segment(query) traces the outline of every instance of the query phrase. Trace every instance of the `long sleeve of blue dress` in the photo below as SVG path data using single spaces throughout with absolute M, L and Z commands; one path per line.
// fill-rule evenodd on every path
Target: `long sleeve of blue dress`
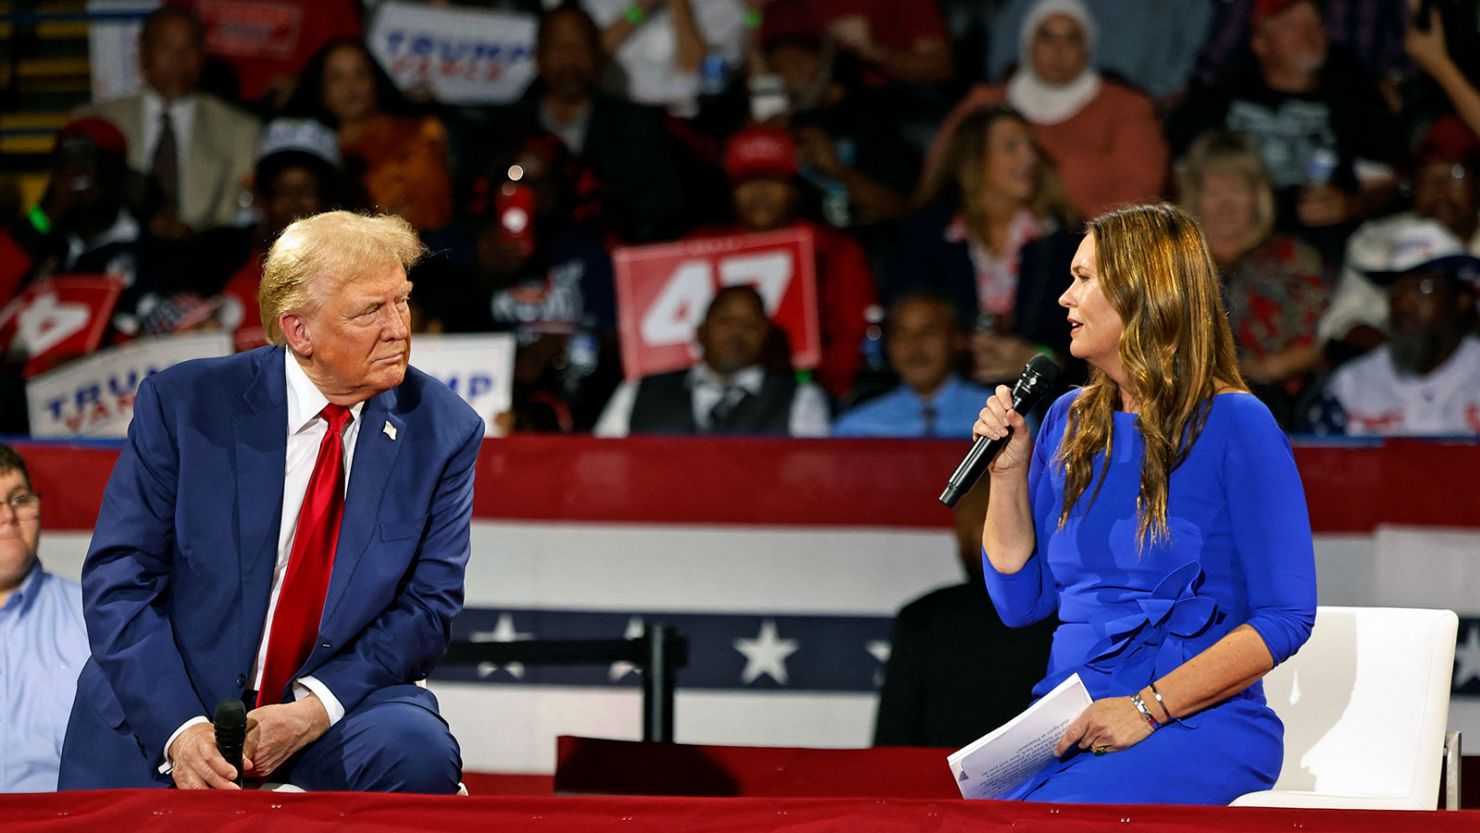
M 1228 422 L 1231 436 L 1226 448 L 1223 483 L 1238 564 L 1241 568 L 1249 611 L 1246 622 L 1260 634 L 1277 665 L 1292 655 L 1309 637 L 1314 621 L 1316 602 L 1313 548 L 1306 501 L 1289 442 L 1268 411 L 1253 400 L 1236 397 L 1229 404 L 1238 414 Z

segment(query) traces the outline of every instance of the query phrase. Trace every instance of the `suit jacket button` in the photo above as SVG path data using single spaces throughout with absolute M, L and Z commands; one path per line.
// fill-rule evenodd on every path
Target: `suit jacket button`
M 238 675 L 235 680 L 235 686 L 239 688 L 245 686 L 246 682 L 246 677 L 243 675 Z

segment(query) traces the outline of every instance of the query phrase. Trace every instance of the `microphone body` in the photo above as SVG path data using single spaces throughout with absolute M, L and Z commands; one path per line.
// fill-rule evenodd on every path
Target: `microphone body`
M 246 727 L 246 707 L 240 699 L 232 698 L 224 698 L 219 701 L 214 713 L 215 742 L 221 755 L 236 771 L 235 784 L 242 786 L 242 764 Z
M 992 461 L 1011 440 L 1010 430 L 1009 435 L 998 439 L 976 437 L 971 448 L 950 478 L 939 499 L 945 506 L 954 508 L 961 498 L 975 486 Z M 1016 382 L 1012 391 L 1013 409 L 1021 413 L 1034 407 L 1049 390 L 1058 373 L 1058 365 L 1049 357 L 1040 355 L 1034 357 L 1026 366 Z

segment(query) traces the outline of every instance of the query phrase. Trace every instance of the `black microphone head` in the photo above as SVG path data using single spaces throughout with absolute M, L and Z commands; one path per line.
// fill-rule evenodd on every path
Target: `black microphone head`
M 224 698 L 219 701 L 214 713 L 214 724 L 219 728 L 225 728 L 246 727 L 246 709 L 244 703 L 238 698 Z
M 1049 356 L 1038 354 L 1028 362 L 1013 389 L 1013 399 L 1024 402 L 1027 407 L 1048 391 L 1060 371 L 1059 365 Z

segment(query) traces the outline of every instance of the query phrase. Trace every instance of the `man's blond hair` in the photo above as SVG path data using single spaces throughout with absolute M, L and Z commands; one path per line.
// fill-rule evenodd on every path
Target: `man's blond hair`
M 258 298 L 262 321 L 269 341 L 277 346 L 286 343 L 279 320 L 284 313 L 306 313 L 320 306 L 335 284 L 324 284 L 325 279 L 340 281 L 354 279 L 394 264 L 408 270 L 425 254 L 425 248 L 408 222 L 397 215 L 369 215 L 343 211 L 332 211 L 297 220 L 284 230 L 270 249 L 265 260 Z

